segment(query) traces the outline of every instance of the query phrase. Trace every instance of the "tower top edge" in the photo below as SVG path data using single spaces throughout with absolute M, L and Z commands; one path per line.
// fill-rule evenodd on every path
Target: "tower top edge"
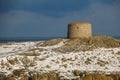
M 84 24 L 92 24 L 89 22 L 72 22 L 67 25 L 74 25 L 79 24 L 77 25 L 81 24 L 79 25 Z

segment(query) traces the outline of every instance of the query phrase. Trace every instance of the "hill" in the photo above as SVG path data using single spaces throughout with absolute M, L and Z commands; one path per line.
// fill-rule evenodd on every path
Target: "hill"
M 1 44 L 0 47 L 0 80 L 49 80 L 94 80 L 120 80 L 120 40 L 115 39 L 111 37 L 105 36 L 95 36 L 91 38 L 77 39 L 56 39 L 45 41 L 26 42 L 14 43 L 16 42 L 12 43 Z

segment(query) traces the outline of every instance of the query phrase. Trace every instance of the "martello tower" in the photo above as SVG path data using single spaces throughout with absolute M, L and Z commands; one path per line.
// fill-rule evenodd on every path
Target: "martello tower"
M 85 38 L 92 37 L 92 33 L 91 24 L 87 22 L 76 22 L 68 24 L 68 38 Z

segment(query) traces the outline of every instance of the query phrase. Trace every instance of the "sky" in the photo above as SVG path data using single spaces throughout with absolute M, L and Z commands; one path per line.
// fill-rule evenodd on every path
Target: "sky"
M 92 28 L 93 34 L 107 35 L 110 36 L 120 36 L 120 0 L 0 0 L 0 38 L 2 37 L 6 38 L 9 37 L 13 38 L 14 37 L 56 37 L 66 37 L 67 35 L 67 27 L 68 23 L 73 22 L 89 22 L 92 24 Z

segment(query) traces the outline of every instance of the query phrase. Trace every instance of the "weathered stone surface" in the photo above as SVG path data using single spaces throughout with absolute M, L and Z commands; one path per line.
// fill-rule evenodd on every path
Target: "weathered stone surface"
M 72 23 L 68 24 L 68 38 L 85 38 L 92 37 L 92 33 L 91 24 L 87 22 L 79 22 L 77 23 Z

